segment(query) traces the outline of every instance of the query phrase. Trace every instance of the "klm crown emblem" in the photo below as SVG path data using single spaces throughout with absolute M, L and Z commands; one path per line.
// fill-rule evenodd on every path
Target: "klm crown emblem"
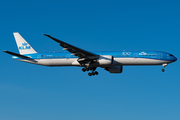
M 28 45 L 28 44 L 24 42 L 24 43 L 21 44 L 24 46 Z
M 19 46 L 19 50 L 24 50 L 31 49 L 31 47 L 27 45 L 29 44 L 25 42 L 21 44 L 23 45 L 21 46 Z

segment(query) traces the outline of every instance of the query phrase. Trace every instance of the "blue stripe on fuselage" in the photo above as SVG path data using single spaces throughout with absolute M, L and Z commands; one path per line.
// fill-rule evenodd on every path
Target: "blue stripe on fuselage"
M 99 55 L 111 55 L 116 58 L 144 58 L 151 59 L 162 60 L 173 61 L 177 60 L 177 58 L 173 56 L 172 55 L 172 54 L 166 52 L 156 51 L 117 51 L 113 52 L 92 52 Z M 79 58 L 76 56 L 70 54 L 72 53 L 66 52 L 59 52 L 55 53 L 41 53 L 27 54 L 24 56 L 28 56 L 32 58 L 30 59 L 56 59 L 75 58 Z M 12 58 L 15 59 L 20 59 L 22 58 L 14 57 Z

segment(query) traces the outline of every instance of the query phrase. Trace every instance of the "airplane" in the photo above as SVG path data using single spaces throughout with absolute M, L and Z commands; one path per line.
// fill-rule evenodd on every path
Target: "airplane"
M 123 66 L 134 65 L 162 65 L 162 72 L 166 71 L 165 70 L 164 68 L 169 64 L 176 61 L 178 59 L 173 55 L 171 54 L 166 52 L 156 51 L 126 51 L 104 52 L 90 52 L 72 45 L 70 44 L 57 39 L 49 35 L 45 34 L 42 34 L 50 38 L 56 42 L 65 50 L 70 51 L 68 52 L 46 53 L 39 53 L 34 50 L 30 45 L 18 32 L 13 32 L 19 52 L 19 53 L 20 54 L 5 50 L 3 52 L 10 54 L 14 60 L 22 61 L 25 62 L 39 65 L 55 67 L 56 66 L 74 66 L 83 67 L 82 70 L 83 72 L 90 71 L 88 74 L 90 76 L 99 75 L 95 68 L 99 67 L 103 68 L 111 73 L 122 73 L 123 69 Z

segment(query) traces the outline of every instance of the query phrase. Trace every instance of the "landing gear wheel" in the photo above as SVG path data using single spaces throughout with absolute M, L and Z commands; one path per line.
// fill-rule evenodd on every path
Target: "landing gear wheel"
M 162 72 L 166 71 L 164 70 L 166 69 L 162 69 Z
M 90 73 L 94 76 L 95 74 L 95 72 Z
M 95 75 L 98 75 L 98 73 L 99 72 L 95 71 Z
M 88 73 L 89 76 L 92 76 L 92 73 Z
M 86 70 L 86 68 L 82 68 L 82 71 L 85 72 Z

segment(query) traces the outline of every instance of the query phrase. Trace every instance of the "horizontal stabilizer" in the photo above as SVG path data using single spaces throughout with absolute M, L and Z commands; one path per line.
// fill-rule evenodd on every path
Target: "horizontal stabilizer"
M 29 57 L 15 53 L 8 51 L 4 50 L 3 52 L 7 53 L 11 55 L 16 56 L 23 59 L 26 59 L 31 58 Z

